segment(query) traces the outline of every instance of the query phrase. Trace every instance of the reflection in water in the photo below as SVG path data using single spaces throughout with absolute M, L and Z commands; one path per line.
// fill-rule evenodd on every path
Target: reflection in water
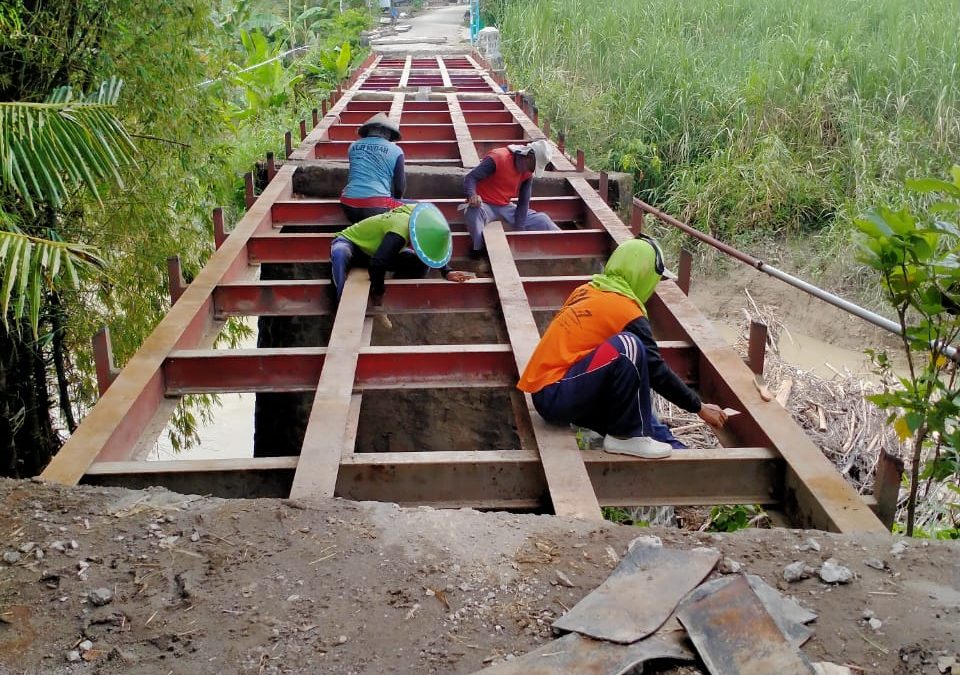
M 247 458 L 253 456 L 254 420 L 255 393 L 244 393 L 242 394 L 220 394 L 221 406 L 213 408 L 213 418 L 209 424 L 202 425 L 198 430 L 200 443 L 182 452 L 175 452 L 170 444 L 166 431 L 162 433 L 149 457 L 150 460 L 205 459 Z
M 176 452 L 171 445 L 166 429 L 161 433 L 149 454 L 148 460 L 222 459 L 235 458 L 248 458 L 253 456 L 255 393 L 236 393 L 219 395 L 221 405 L 211 409 L 212 419 L 209 423 L 200 423 L 198 431 L 200 443 L 182 452 Z M 257 317 L 247 317 L 246 322 L 253 332 L 251 336 L 238 345 L 238 349 L 253 349 L 257 347 Z

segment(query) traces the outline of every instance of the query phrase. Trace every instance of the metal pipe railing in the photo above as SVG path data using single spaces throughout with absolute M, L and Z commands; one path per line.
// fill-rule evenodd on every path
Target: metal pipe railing
M 766 263 L 688 225 L 634 196 L 633 203 L 634 208 L 639 209 L 730 256 L 764 273 L 769 275 L 881 328 L 899 336 L 904 334 L 898 323 L 853 303 L 843 298 L 811 284 Z M 960 362 L 960 351 L 951 346 L 946 346 L 943 351 L 952 360 Z

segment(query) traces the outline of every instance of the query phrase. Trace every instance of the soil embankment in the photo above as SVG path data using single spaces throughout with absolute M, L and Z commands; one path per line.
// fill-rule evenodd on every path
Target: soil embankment
M 0 563 L 0 673 L 140 673 L 146 675 L 237 673 L 471 673 L 490 663 L 527 652 L 551 637 L 550 623 L 604 580 L 635 535 L 657 533 L 669 547 L 712 546 L 818 613 L 815 636 L 803 650 L 813 659 L 852 664 L 867 673 L 936 673 L 938 659 L 960 650 L 960 573 L 957 544 L 905 540 L 899 553 L 891 536 L 842 536 L 810 531 L 751 530 L 725 536 L 590 523 L 545 516 L 397 508 L 393 505 L 334 501 L 310 504 L 281 500 L 223 500 L 179 495 L 160 490 L 142 492 L 101 488 L 66 488 L 27 481 L 0 481 L 2 549 L 10 563 Z M 784 566 L 799 559 L 814 567 L 832 556 L 857 575 L 848 585 L 829 586 L 814 578 L 788 584 L 781 578 Z M 875 630 L 866 623 L 870 611 L 882 624 Z M 660 672 L 701 672 L 689 666 Z

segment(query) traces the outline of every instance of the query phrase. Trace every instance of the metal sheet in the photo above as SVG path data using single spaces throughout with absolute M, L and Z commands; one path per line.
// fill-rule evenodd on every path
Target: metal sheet
M 812 622 L 817 618 L 816 614 L 806 609 L 794 600 L 784 596 L 767 584 L 757 575 L 747 574 L 746 578 L 748 583 L 787 640 L 796 647 L 800 647 L 814 635 L 814 630 L 803 624 Z M 694 589 L 680 605 L 681 609 L 691 602 L 698 600 L 733 582 L 736 577 L 726 576 L 711 580 Z M 681 628 L 678 621 L 676 627 Z
M 573 631 L 596 638 L 622 643 L 632 643 L 653 633 L 664 624 L 683 597 L 709 574 L 719 559 L 718 551 L 711 549 L 673 550 L 639 541 L 634 544 L 609 578 L 552 625 L 556 630 Z
M 685 644 L 681 633 L 673 632 L 655 635 L 630 645 L 623 645 L 586 638 L 574 633 L 548 643 L 518 659 L 503 662 L 481 671 L 485 675 L 619 675 L 631 672 L 648 661 L 659 659 L 670 659 L 680 661 L 694 661 L 694 654 Z
M 711 675 L 810 675 L 813 669 L 798 649 L 789 643 L 750 586 L 746 578 L 741 576 L 703 597 L 688 603 L 678 611 L 678 617 Z

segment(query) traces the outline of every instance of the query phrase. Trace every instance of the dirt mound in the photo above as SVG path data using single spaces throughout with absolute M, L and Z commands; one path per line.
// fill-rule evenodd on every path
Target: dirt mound
M 398 508 L 394 505 L 332 501 L 308 504 L 284 500 L 220 500 L 154 490 L 142 492 L 100 488 L 66 488 L 31 482 L 0 481 L 4 562 L 0 563 L 0 673 L 132 672 L 163 675 L 174 673 L 470 673 L 498 660 L 525 653 L 551 637 L 550 623 L 605 579 L 634 536 L 654 532 L 672 547 L 712 546 L 817 612 L 816 636 L 804 649 L 813 659 L 853 664 L 871 673 L 936 672 L 937 657 L 958 652 L 960 572 L 956 562 L 960 546 L 943 542 L 905 541 L 901 552 L 895 538 L 883 536 L 844 536 L 793 530 L 757 530 L 722 536 L 581 522 L 548 516 Z M 814 566 L 833 556 L 857 575 L 851 584 L 830 587 L 813 578 L 789 584 L 781 577 L 785 565 L 799 560 Z M 870 611 L 883 624 L 875 630 L 864 619 Z

